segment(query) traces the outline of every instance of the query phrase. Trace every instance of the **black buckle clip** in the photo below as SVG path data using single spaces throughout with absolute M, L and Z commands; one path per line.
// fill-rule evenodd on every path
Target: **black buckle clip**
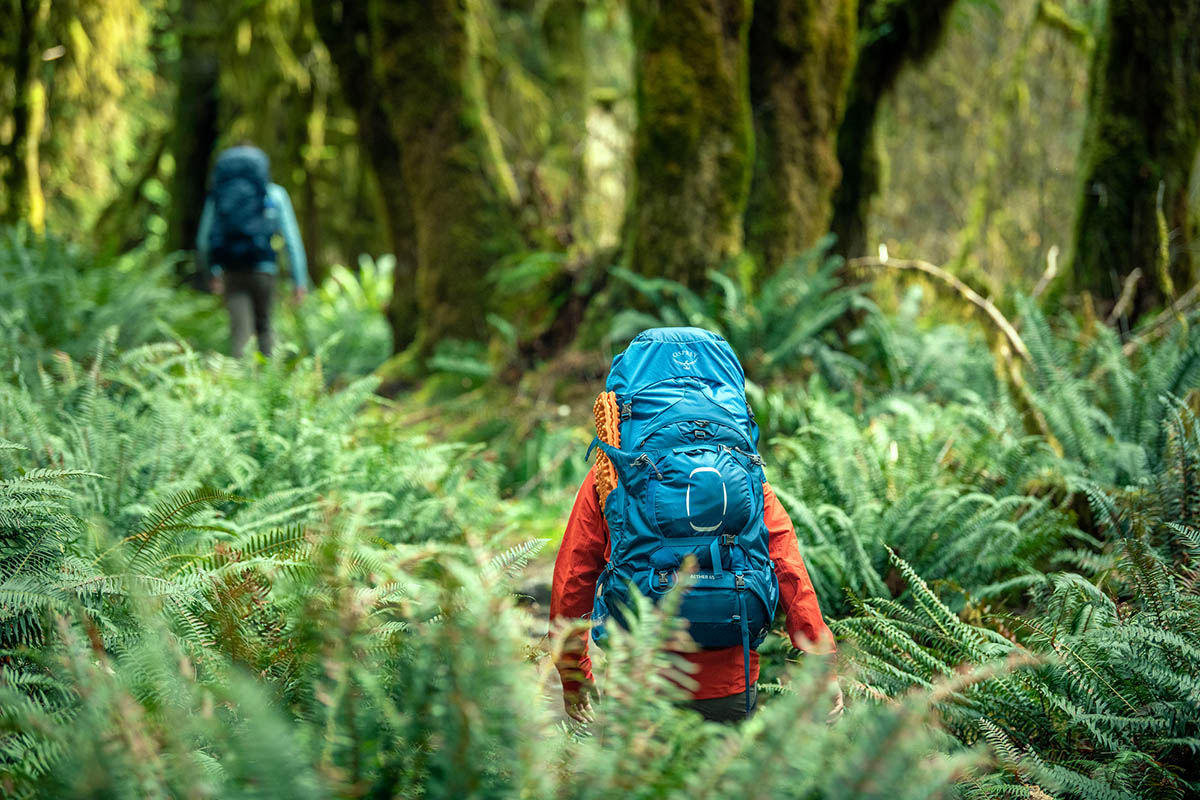
M 670 581 L 667 571 L 658 571 L 659 587 L 662 588 L 669 587 Z
M 622 405 L 620 413 L 620 418 L 623 420 L 627 420 L 631 418 L 632 410 L 632 403 L 628 401 Z
M 739 573 L 735 575 L 735 589 L 739 591 L 745 590 L 745 581 L 743 575 Z
M 722 545 L 727 546 L 735 546 L 737 543 L 737 534 L 727 534 L 722 534 Z

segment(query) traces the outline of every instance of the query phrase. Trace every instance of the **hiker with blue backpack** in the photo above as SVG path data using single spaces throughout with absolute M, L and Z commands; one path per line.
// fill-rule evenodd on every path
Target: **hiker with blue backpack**
M 609 627 L 623 624 L 633 590 L 656 602 L 683 580 L 685 590 L 678 610 L 699 650 L 681 654 L 696 667 L 691 705 L 709 720 L 729 722 L 747 718 L 756 705 L 757 648 L 766 638 L 779 602 L 785 611 L 787 632 L 795 648 L 828 655 L 836 649 L 799 551 L 793 525 L 765 478 L 757 448 L 759 432 L 746 398 L 744 372 L 730 345 L 718 335 L 696 328 L 659 328 L 641 332 L 615 360 L 595 407 L 597 459 L 578 492 L 555 564 L 550 609 L 551 622 L 590 620 L 590 638 L 602 647 Z M 594 686 L 586 632 L 564 643 L 558 663 L 567 714 L 578 721 L 591 720 Z M 838 689 L 833 716 L 841 713 L 842 695 Z
M 270 180 L 268 156 L 261 150 L 249 144 L 242 144 L 222 151 L 213 169 L 212 184 L 201 217 L 197 238 L 198 270 L 215 294 L 224 294 L 230 317 L 232 356 L 240 358 L 252 332 L 257 335 L 259 351 L 265 356 L 270 356 L 273 342 L 271 323 L 278 269 L 273 237 L 280 233 L 287 252 L 296 302 L 302 300 L 308 289 L 307 261 L 295 214 L 287 190 Z

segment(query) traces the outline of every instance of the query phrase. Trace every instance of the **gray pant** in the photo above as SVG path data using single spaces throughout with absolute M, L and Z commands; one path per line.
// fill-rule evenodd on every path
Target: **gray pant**
M 687 705 L 692 709 L 697 711 L 707 720 L 716 722 L 729 723 L 744 721 L 749 716 L 746 711 L 746 692 L 740 692 L 736 694 L 718 698 L 691 700 Z M 754 713 L 757 701 L 757 690 L 753 685 L 750 689 L 750 716 Z
M 276 276 L 270 273 L 232 270 L 224 272 L 226 304 L 230 315 L 232 354 L 236 359 L 241 357 L 252 332 L 257 335 L 259 351 L 265 356 L 270 356 L 272 345 L 271 314 L 274 302 Z

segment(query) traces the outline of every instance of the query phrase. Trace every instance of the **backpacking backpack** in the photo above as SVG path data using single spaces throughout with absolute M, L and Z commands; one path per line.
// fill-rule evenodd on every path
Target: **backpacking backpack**
M 252 146 L 238 146 L 226 150 L 219 156 L 214 169 L 211 194 L 215 216 L 210 239 L 212 262 L 231 270 L 250 270 L 262 262 L 275 262 L 276 255 L 270 240 L 278 226 L 268 213 L 267 189 L 269 182 L 269 162 L 265 153 Z
M 614 361 L 605 385 L 617 407 L 619 437 L 598 435 L 594 441 L 615 468 L 617 482 L 602 503 L 610 534 L 610 557 L 597 585 L 593 611 L 593 639 L 602 644 L 610 621 L 624 625 L 632 588 L 656 602 L 681 579 L 680 569 L 687 557 L 695 558 L 695 572 L 689 576 L 678 614 L 688 619 L 690 636 L 703 648 L 742 646 L 749 688 L 749 652 L 764 641 L 778 601 L 778 583 L 768 549 L 768 532 L 764 519 L 763 462 L 757 453 L 758 429 L 746 400 L 744 371 L 726 340 L 701 328 L 656 328 L 640 333 Z

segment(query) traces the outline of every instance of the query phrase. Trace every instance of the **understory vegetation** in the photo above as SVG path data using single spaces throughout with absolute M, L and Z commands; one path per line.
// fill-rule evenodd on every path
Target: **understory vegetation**
M 454 360 L 410 393 L 384 399 L 372 371 L 387 355 L 387 260 L 334 271 L 301 311 L 284 315 L 279 358 L 236 361 L 215 354 L 224 327 L 214 303 L 170 287 L 170 266 L 134 256 L 103 264 L 73 246 L 17 228 L 0 231 L 0 692 L 0 795 L 5 797 L 844 798 L 1184 798 L 1200 792 L 1200 427 L 1200 334 L 1187 316 L 1157 318 L 1123 338 L 1099 321 L 1053 313 L 1026 297 L 1006 308 L 1028 355 L 994 344 L 995 329 L 925 283 L 900 284 L 899 302 L 835 277 L 841 265 L 820 248 L 758 286 L 715 272 L 709 293 L 614 270 L 611 283 L 643 295 L 654 313 L 595 314 L 578 351 L 508 384 L 487 357 Z M 710 724 L 677 705 L 676 661 L 663 647 L 687 645 L 681 622 L 647 610 L 635 631 L 616 631 L 604 659 L 597 722 L 583 727 L 564 722 L 543 614 L 525 591 L 545 568 L 580 477 L 598 363 L 648 324 L 699 324 L 726 335 L 746 365 L 771 482 L 793 519 L 802 552 L 841 649 L 836 663 L 802 658 L 780 632 L 763 645 L 762 711 L 739 728 Z M 835 675 L 848 696 L 845 718 L 827 725 Z

